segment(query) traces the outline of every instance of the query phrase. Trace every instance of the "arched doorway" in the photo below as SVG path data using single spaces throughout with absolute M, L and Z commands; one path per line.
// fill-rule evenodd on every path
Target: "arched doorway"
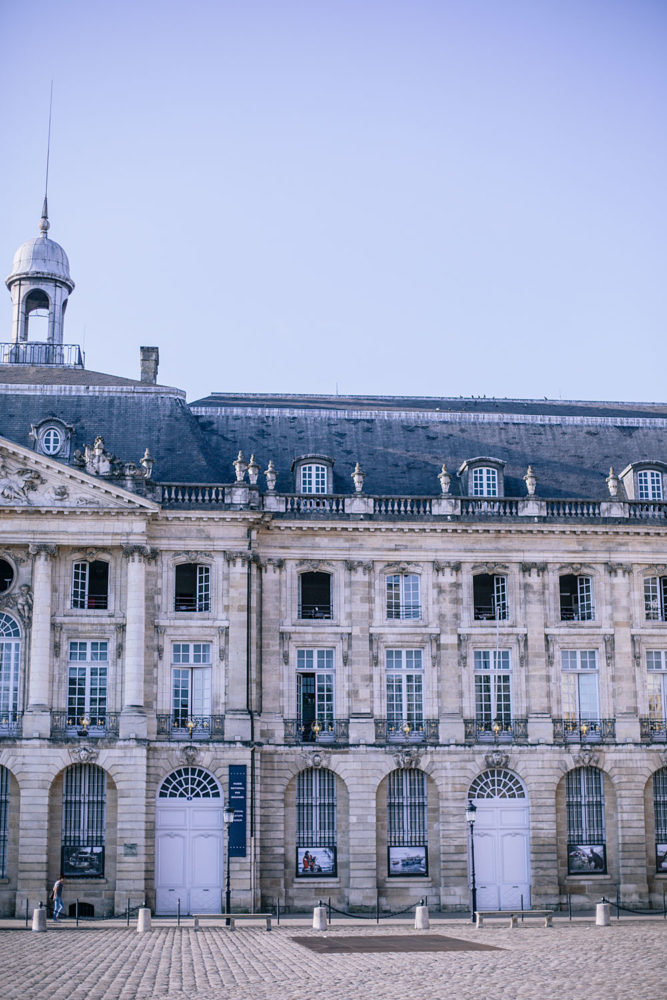
M 159 914 L 173 914 L 177 912 L 179 898 L 182 913 L 217 913 L 222 911 L 224 825 L 223 820 L 223 801 L 219 784 L 211 773 L 199 767 L 182 767 L 167 775 L 158 792 L 156 811 L 156 909 Z
M 486 770 L 474 780 L 470 788 L 469 797 L 477 806 L 474 837 L 478 909 L 507 909 L 520 906 L 523 898 L 523 908 L 530 908 L 530 825 L 529 806 L 524 786 L 517 776 L 504 768 Z

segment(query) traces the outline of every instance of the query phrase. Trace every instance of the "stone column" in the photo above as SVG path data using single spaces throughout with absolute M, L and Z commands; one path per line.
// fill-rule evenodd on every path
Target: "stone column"
M 127 560 L 126 617 L 123 707 L 120 722 L 120 737 L 125 739 L 130 738 L 147 738 L 147 727 L 144 703 L 144 683 L 146 620 L 145 602 L 146 598 L 146 559 L 152 554 L 144 545 L 125 546 L 122 554 Z
M 282 701 L 283 679 L 286 668 L 281 655 L 280 633 L 281 615 L 281 596 L 280 589 L 284 560 L 280 558 L 270 558 L 265 561 L 262 573 L 261 638 L 258 648 L 257 676 L 261 689 L 261 713 L 263 726 L 270 725 L 280 743 L 284 735 L 283 714 L 290 715 Z
M 553 727 L 551 719 L 550 683 L 553 666 L 548 656 L 545 641 L 545 619 L 546 597 L 545 589 L 546 567 L 544 563 L 522 563 L 521 568 L 523 587 L 524 619 L 526 630 L 525 639 L 520 640 L 520 662 L 517 668 L 525 670 L 525 692 L 529 742 L 551 743 L 553 739 Z
M 373 717 L 375 708 L 374 701 L 373 675 L 369 637 L 369 625 L 371 618 L 370 589 L 372 585 L 372 562 L 345 561 L 345 572 L 347 599 L 344 605 L 340 594 L 339 619 L 343 625 L 343 607 L 347 611 L 350 630 L 347 636 L 343 636 L 343 656 L 346 661 L 341 666 L 341 671 L 346 668 L 349 686 L 350 742 L 372 744 L 375 740 Z M 384 666 L 379 664 L 377 668 L 380 677 L 384 677 Z
M 247 626 L 248 604 L 248 575 L 251 571 L 250 554 L 246 552 L 225 552 L 228 568 L 228 603 L 229 635 L 225 708 L 225 740 L 250 740 L 250 720 L 247 701 Z
M 25 736 L 48 737 L 50 733 L 50 665 L 51 641 L 52 581 L 51 563 L 57 552 L 56 546 L 36 545 L 31 547 L 30 551 L 34 558 L 33 567 L 33 601 L 30 648 L 28 706 L 25 722 Z
M 461 613 L 460 562 L 434 563 L 434 579 L 437 590 L 437 619 L 440 630 L 439 645 L 439 675 L 437 679 L 437 687 L 439 694 L 437 713 L 440 720 L 440 743 L 462 743 L 464 739 L 463 710 L 463 677 L 466 667 L 467 652 L 466 647 L 467 636 L 458 634 L 458 625 Z M 426 715 L 436 715 L 427 708 Z

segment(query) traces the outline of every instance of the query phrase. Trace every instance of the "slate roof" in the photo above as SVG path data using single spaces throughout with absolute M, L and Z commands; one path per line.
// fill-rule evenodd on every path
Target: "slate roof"
M 667 404 L 478 399 L 421 399 L 398 397 L 360 397 L 215 394 L 190 404 L 205 434 L 212 459 L 227 458 L 219 468 L 220 479 L 228 480 L 236 452 L 243 449 L 246 459 L 254 453 L 263 470 L 272 458 L 278 471 L 277 491 L 294 492 L 293 460 L 304 455 L 330 456 L 334 461 L 334 493 L 352 493 L 351 471 L 358 460 L 366 474 L 364 494 L 435 496 L 441 491 L 437 475 L 444 460 L 452 474 L 452 494 L 464 492 L 455 474 L 463 462 L 479 456 L 494 457 L 505 462 L 505 495 L 526 496 L 523 474 L 531 463 L 538 479 L 537 494 L 545 497 L 608 498 L 605 480 L 611 464 L 618 473 L 631 463 L 643 460 L 667 461 Z
M 106 450 L 123 461 L 139 461 L 148 446 L 155 461 L 152 479 L 173 482 L 215 482 L 216 474 L 207 457 L 207 450 L 200 427 L 188 408 L 183 391 L 78 369 L 45 367 L 33 370 L 40 377 L 26 382 L 31 375 L 29 366 L 0 366 L 0 434 L 30 449 L 34 446 L 30 436 L 31 425 L 55 416 L 74 428 L 69 456 L 86 445 L 92 445 L 96 436 L 103 436 Z M 18 368 L 24 369 L 22 373 L 12 372 Z

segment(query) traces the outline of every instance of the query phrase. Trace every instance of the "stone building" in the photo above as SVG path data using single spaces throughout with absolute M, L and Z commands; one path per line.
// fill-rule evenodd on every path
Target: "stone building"
M 477 806 L 474 835 L 479 907 L 556 906 L 570 894 L 577 905 L 619 891 L 627 904 L 661 905 L 667 876 L 667 586 L 665 405 L 488 399 L 428 399 L 215 394 L 188 405 L 182 391 L 158 384 L 158 350 L 142 346 L 139 380 L 86 370 L 79 347 L 63 343 L 64 307 L 73 288 L 66 252 L 49 237 L 45 207 L 40 236 L 18 248 L 8 282 L 14 309 L 10 336 L 0 353 L 0 913 L 24 912 L 64 870 L 68 893 L 103 915 L 146 900 L 160 913 L 219 911 L 224 900 L 228 844 L 233 907 L 306 909 L 322 896 L 344 909 L 398 908 L 427 895 L 431 906 L 464 910 L 470 903 L 469 801 Z M 30 321 L 42 312 L 46 317 L 46 340 L 30 339 Z M 236 808 L 226 837 L 222 807 Z

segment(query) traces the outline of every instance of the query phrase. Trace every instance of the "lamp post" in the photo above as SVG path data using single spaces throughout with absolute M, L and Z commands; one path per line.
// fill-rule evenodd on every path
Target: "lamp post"
M 226 876 L 226 900 L 225 905 L 226 913 L 229 914 L 231 910 L 230 862 L 230 839 L 231 826 L 234 820 L 234 807 L 226 806 L 223 811 L 223 820 L 227 836 L 227 853 Z M 229 916 L 226 920 L 226 926 L 230 925 Z
M 469 800 L 466 812 L 466 820 L 468 824 L 470 833 L 471 869 L 471 884 L 472 910 L 471 921 L 475 923 L 475 914 L 477 907 L 477 893 L 475 869 L 474 836 L 474 827 L 476 816 L 476 807 L 473 801 Z

